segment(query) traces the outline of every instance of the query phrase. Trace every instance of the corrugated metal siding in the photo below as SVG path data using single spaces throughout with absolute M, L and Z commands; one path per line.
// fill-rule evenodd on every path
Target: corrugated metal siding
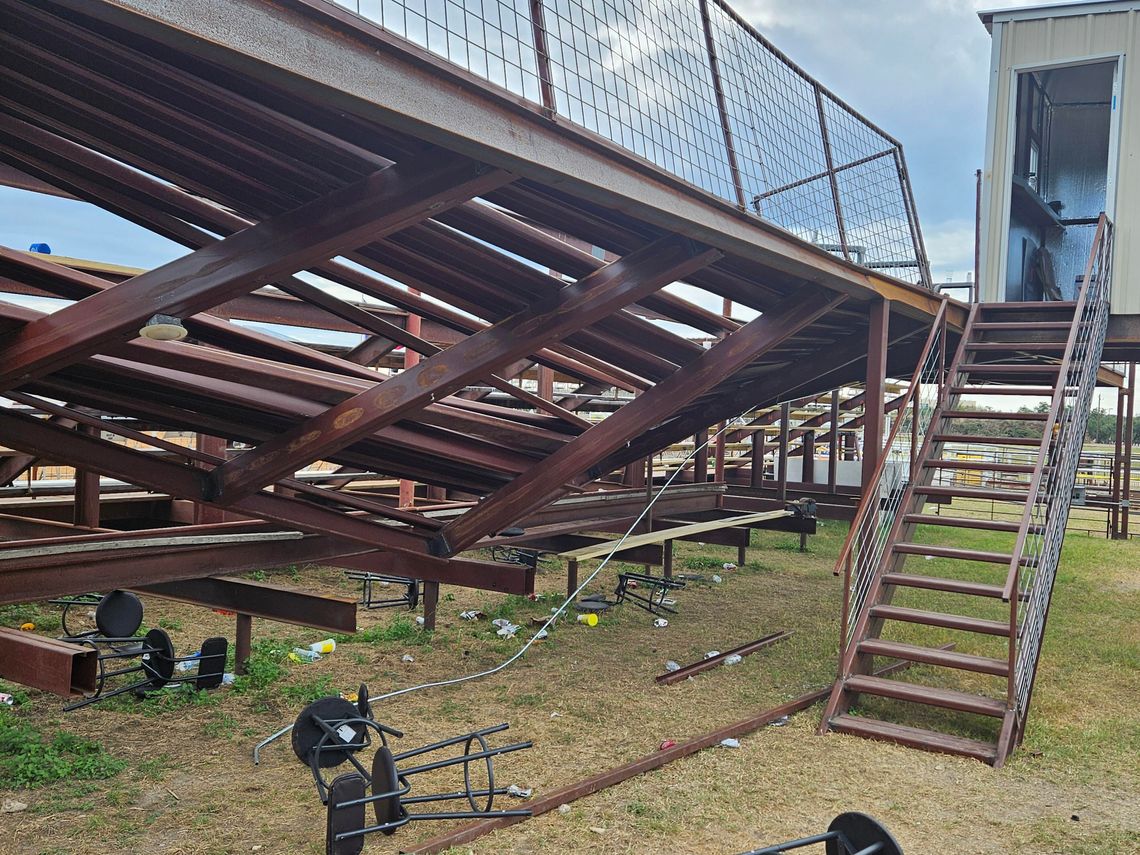
M 1001 227 L 1012 162 L 1008 159 L 1010 100 L 1016 94 L 1011 89 L 1011 69 L 1017 66 L 1081 60 L 1086 57 L 1114 53 L 1125 53 L 1124 72 L 1120 97 L 1120 132 L 1115 215 L 1116 230 L 1112 314 L 1140 314 L 1140 260 L 1134 247 L 1140 227 L 1140 72 L 1140 50 L 1135 50 L 1140 32 L 1135 11 L 1117 13 L 1063 17 L 1042 20 L 1005 22 L 1001 28 L 1001 66 L 998 77 L 992 174 L 993 178 L 988 234 L 982 236 L 986 244 L 987 269 L 983 273 L 982 299 L 993 301 L 1003 299 L 1003 289 L 999 284 L 999 258 L 1004 254 Z M 1138 265 L 1137 271 L 1130 270 L 1133 263 Z

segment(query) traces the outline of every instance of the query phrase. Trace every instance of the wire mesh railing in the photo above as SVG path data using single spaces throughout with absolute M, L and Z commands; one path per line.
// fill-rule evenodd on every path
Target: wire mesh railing
M 901 145 L 811 78 L 721 0 L 330 0 L 390 32 L 650 162 L 702 190 L 733 203 L 838 256 L 907 281 L 932 287 Z
M 943 301 L 936 316 L 910 385 L 890 433 L 876 471 L 870 480 L 837 561 L 836 572 L 844 575 L 844 599 L 841 628 L 841 650 L 849 644 L 858 618 L 865 607 L 872 585 L 889 547 L 891 535 L 902 508 L 906 489 L 920 473 L 919 456 L 934 416 L 943 387 L 947 362 L 945 326 L 947 302 Z M 882 439 L 870 436 L 865 439 L 865 447 Z
M 1017 627 L 1010 651 L 1011 666 L 1010 697 L 1023 717 L 1027 709 L 1072 499 L 1072 495 L 1085 438 L 1089 413 L 1108 324 L 1113 228 L 1102 213 L 1085 273 L 1059 379 L 1046 425 L 1043 442 L 1009 570 L 1005 593 L 1011 608 L 1011 624 Z

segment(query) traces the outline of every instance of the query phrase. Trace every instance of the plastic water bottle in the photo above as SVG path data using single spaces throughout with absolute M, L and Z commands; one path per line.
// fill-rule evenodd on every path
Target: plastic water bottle
M 321 659 L 321 655 L 312 649 L 298 647 L 293 649 L 290 658 L 295 658 L 296 661 L 311 663 Z

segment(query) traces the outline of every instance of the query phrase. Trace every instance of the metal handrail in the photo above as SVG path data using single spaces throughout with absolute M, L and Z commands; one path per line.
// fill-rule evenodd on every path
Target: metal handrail
M 912 403 L 920 388 L 936 343 L 944 336 L 948 300 L 943 298 L 932 324 L 922 352 L 916 364 L 914 376 L 899 410 L 900 416 L 896 418 L 870 480 L 864 488 L 863 496 L 836 562 L 834 574 L 839 575 L 842 569 L 844 577 L 844 597 L 841 621 L 840 650 L 844 650 L 848 642 L 851 623 L 852 574 L 855 545 L 871 519 L 881 511 L 881 484 L 891 457 L 890 451 L 894 446 L 904 423 L 908 420 L 903 414 Z M 880 562 L 885 546 L 885 539 L 879 538 L 876 542 L 881 546 L 874 551 L 873 560 L 866 561 L 861 558 L 871 553 L 862 552 L 857 559 L 863 565 L 861 575 Z M 914 473 L 914 464 L 917 457 L 915 449 L 919 420 L 917 411 L 911 419 L 913 435 L 908 442 L 912 450 L 911 457 L 910 478 Z M 940 370 L 938 382 L 940 392 L 943 380 Z
M 1008 701 L 1024 720 L 1030 696 L 1047 612 L 1070 508 L 1071 493 L 1083 446 L 1087 420 L 1107 328 L 1113 230 L 1111 223 L 1103 213 L 1099 219 L 1059 374 L 1027 498 L 1003 593 L 1010 606 L 1009 666 Z

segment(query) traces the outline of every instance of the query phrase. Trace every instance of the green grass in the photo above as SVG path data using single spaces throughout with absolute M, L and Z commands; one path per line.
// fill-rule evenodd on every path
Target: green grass
M 57 730 L 49 735 L 20 718 L 19 714 L 0 706 L 0 781 L 17 788 L 34 788 L 60 780 L 98 780 L 113 777 L 126 767 L 126 763 L 108 754 L 99 743 L 82 738 L 63 730 Z

